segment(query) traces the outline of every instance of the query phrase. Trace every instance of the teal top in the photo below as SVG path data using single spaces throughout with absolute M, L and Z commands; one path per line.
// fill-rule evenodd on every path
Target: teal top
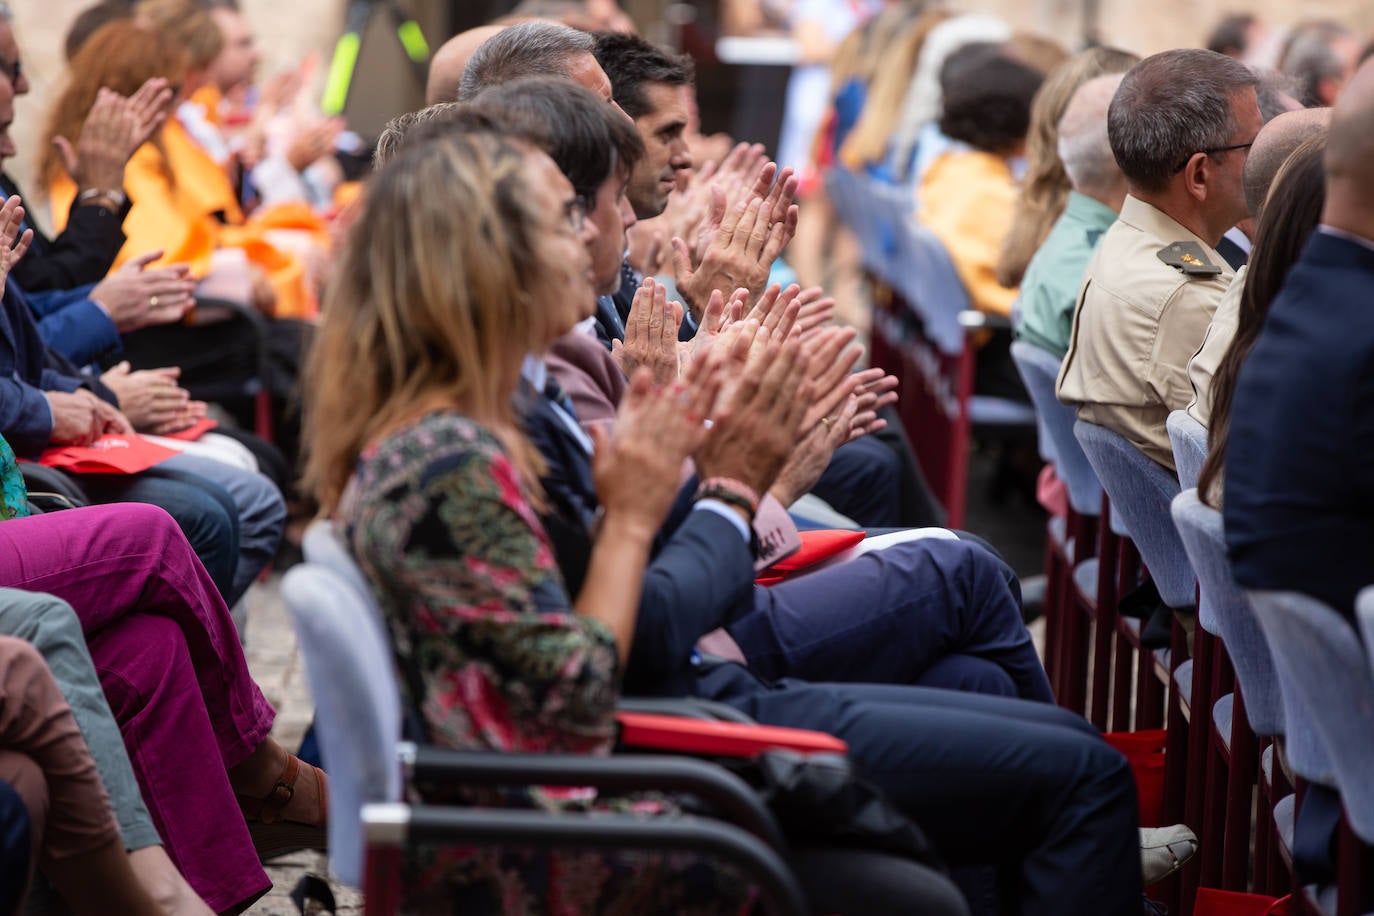
M 1064 211 L 1052 228 L 1044 243 L 1029 262 L 1020 289 L 1020 323 L 1016 329 L 1016 336 L 1063 358 L 1069 346 L 1074 312 L 1086 271 L 1101 237 L 1117 218 L 1117 213 L 1093 198 L 1071 191 Z
M 15 454 L 7 442 L 0 437 L 0 521 L 18 517 L 24 517 L 30 515 L 26 487 Z

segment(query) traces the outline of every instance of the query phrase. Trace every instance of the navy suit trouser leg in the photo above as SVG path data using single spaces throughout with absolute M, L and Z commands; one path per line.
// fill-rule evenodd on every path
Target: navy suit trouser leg
M 762 723 L 818 730 L 845 740 L 859 773 L 882 787 L 895 803 L 920 825 L 951 865 L 992 864 L 1005 876 L 1004 899 L 1017 902 L 1007 911 L 1028 916 L 1134 916 L 1140 912 L 1141 880 L 1134 781 L 1128 763 L 1082 718 L 1050 704 L 914 687 L 860 684 L 808 683 L 789 679 L 767 685 L 736 664 L 704 668 L 696 683 L 702 695 L 734 706 Z
M 809 680 L 955 687 L 991 678 L 991 692 L 1052 703 L 1052 692 L 1016 599 L 1008 585 L 1000 561 L 972 541 L 931 538 L 898 544 L 769 588 L 755 587 L 754 608 L 728 626 L 755 674 L 770 680 L 792 677 Z M 1002 689 L 989 665 L 1001 670 L 1012 690 Z M 957 671 L 956 657 L 976 661 Z
M 867 436 L 839 446 L 833 454 L 830 463 L 810 491 L 839 512 L 866 528 L 900 526 L 903 522 L 901 508 L 901 465 L 896 455 L 881 443 Z

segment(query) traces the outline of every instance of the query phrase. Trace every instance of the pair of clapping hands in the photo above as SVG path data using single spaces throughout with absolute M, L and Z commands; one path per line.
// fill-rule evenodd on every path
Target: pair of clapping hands
M 115 392 L 123 410 L 103 401 L 87 390 L 45 392 L 53 422 L 50 440 L 53 444 L 85 445 L 106 434 L 127 434 L 136 430 L 155 433 L 169 433 L 188 427 L 206 416 L 206 404 L 190 400 L 189 394 L 176 383 L 181 370 L 174 368 L 139 371 L 131 371 L 128 363 L 120 363 L 102 375 L 102 381 Z M 25 212 L 19 196 L 11 196 L 0 207 L 0 287 L 11 269 L 26 254 L 33 237 L 33 229 L 23 229 Z M 184 269 L 169 268 L 170 277 L 163 278 L 160 271 L 143 271 L 148 260 L 142 260 L 112 276 L 130 273 L 137 277 L 148 277 L 153 289 L 163 289 L 159 284 L 169 283 L 168 296 L 174 298 L 182 292 Z
M 663 286 L 649 278 L 637 292 L 627 327 L 626 344 L 615 351 L 632 382 L 617 416 L 614 435 L 599 442 L 597 462 L 610 461 L 611 470 L 598 468 L 597 485 L 605 505 L 604 485 L 621 486 L 608 478 L 627 477 L 645 486 L 634 490 L 653 508 L 659 504 L 646 496 L 662 496 L 665 513 L 680 482 L 680 471 L 669 474 L 661 489 L 645 484 L 643 470 L 621 465 L 616 442 L 626 442 L 631 453 L 657 449 L 656 458 L 679 469 L 683 458 L 694 458 L 700 478 L 731 477 L 759 494 L 769 493 L 786 506 L 811 489 L 841 444 L 886 426 L 876 412 L 896 400 L 896 379 L 879 369 L 851 372 L 862 353 L 855 329 L 824 326 L 834 305 L 817 292 L 771 286 L 747 313 L 743 310 L 747 292 L 738 289 L 728 300 L 715 292 L 694 341 L 679 345 L 676 334 L 682 306 L 667 301 Z
M 80 190 L 98 194 L 96 200 L 106 200 L 98 192 L 122 192 L 126 165 L 135 152 L 162 129 L 175 95 L 165 78 L 148 80 L 129 98 L 102 87 L 84 121 L 78 140 L 74 143 L 61 136 L 53 138 L 66 170 Z M 179 320 L 191 306 L 194 285 L 184 264 L 153 269 L 148 266 L 162 257 L 163 251 L 153 251 L 134 259 L 97 284 L 88 297 L 102 305 L 121 333 Z
M 48 441 L 54 445 L 88 445 L 104 435 L 129 435 L 136 431 L 165 435 L 189 427 L 206 416 L 206 404 L 191 400 L 188 393 L 177 384 L 178 368 L 132 371 L 127 362 L 122 362 L 101 375 L 101 381 L 114 391 L 120 402 L 120 407 L 109 404 L 85 388 L 72 392 L 44 391 L 54 421 Z
M 670 241 L 677 289 L 695 319 L 700 320 L 714 290 L 749 289 L 752 303 L 765 288 L 772 264 L 795 235 L 798 213 L 795 201 L 798 183 L 790 168 L 784 170 L 765 160 L 762 146 L 739 144 L 721 164 L 708 163 L 693 175 L 685 171 L 679 174 L 679 187 L 670 194 L 663 214 L 630 229 L 630 263 L 647 276 L 664 270 Z

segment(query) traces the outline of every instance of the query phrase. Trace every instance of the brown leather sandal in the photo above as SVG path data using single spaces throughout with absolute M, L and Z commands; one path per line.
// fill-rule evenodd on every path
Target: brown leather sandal
M 267 795 L 259 800 L 236 795 L 247 824 L 255 849 L 263 860 L 301 849 L 327 850 L 327 778 L 323 771 L 316 767 L 304 765 L 315 774 L 319 792 L 319 825 L 312 825 L 284 819 L 284 810 L 294 796 L 296 782 L 303 767 L 298 758 L 290 756 L 283 771 Z

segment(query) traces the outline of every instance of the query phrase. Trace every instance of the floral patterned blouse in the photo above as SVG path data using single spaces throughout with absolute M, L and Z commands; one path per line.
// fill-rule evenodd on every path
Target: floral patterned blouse
M 523 493 L 518 474 L 497 440 L 478 424 L 451 411 L 425 415 L 365 451 L 338 511 L 350 548 L 376 592 L 385 617 L 407 700 L 420 715 L 433 743 L 458 748 L 527 752 L 608 753 L 614 739 L 614 712 L 618 691 L 616 646 L 608 627 L 572 612 L 546 533 Z M 545 854 L 524 850 L 423 850 L 409 862 L 407 911 L 539 913 L 664 912 L 736 913 L 748 910 L 754 894 L 733 870 L 684 854 L 590 852 Z M 597 808 L 673 817 L 678 809 L 661 799 L 595 799 L 585 790 L 533 792 L 524 802 L 552 809 Z
M 534 512 L 523 495 L 517 473 L 497 441 L 478 425 L 456 414 L 436 412 L 394 434 L 362 456 L 343 508 L 349 544 L 381 600 L 410 703 L 420 712 L 432 742 L 450 747 L 512 751 L 608 752 L 613 737 L 617 666 L 616 647 L 608 629 L 601 622 L 571 613 L 550 545 Z

